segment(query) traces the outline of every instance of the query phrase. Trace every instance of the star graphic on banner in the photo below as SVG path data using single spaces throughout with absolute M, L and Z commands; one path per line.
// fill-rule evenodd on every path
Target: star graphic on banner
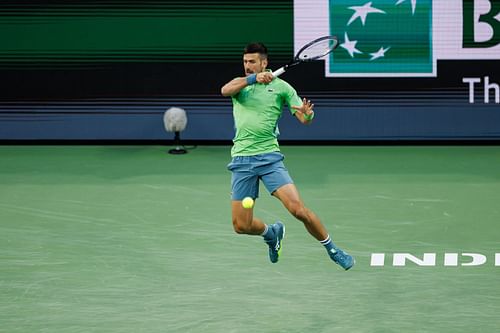
M 384 57 L 385 57 L 385 53 L 390 49 L 390 47 L 386 48 L 381 47 L 378 51 L 374 53 L 370 53 L 371 57 L 370 61 L 372 61 L 379 58 Z
M 352 6 L 347 8 L 354 10 L 355 12 L 351 17 L 347 24 L 348 25 L 349 25 L 359 17 L 361 21 L 363 26 L 365 25 L 366 18 L 369 13 L 381 13 L 385 14 L 386 12 L 382 10 L 372 7 L 372 2 L 369 2 L 362 6 Z M 406 1 L 404 0 L 398 0 L 401 1 Z M 416 0 L 411 0 L 414 1 Z
M 411 0 L 412 14 L 416 13 L 415 12 L 417 0 Z M 396 4 L 397 5 L 398 5 L 406 1 L 407 0 L 398 0 Z
M 345 32 L 345 36 L 344 43 L 343 43 L 339 46 L 341 47 L 348 51 L 348 52 L 352 58 L 354 57 L 354 53 L 362 54 L 364 52 L 359 51 L 356 47 L 357 41 L 350 41 L 348 37 L 347 32 Z

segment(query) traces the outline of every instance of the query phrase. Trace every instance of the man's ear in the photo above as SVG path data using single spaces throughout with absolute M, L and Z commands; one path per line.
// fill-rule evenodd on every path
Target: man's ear
M 266 69 L 268 64 L 268 62 L 267 58 L 262 60 L 262 65 L 264 69 Z

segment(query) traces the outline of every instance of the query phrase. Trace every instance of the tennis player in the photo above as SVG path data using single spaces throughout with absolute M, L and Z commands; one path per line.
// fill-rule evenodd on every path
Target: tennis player
M 267 70 L 268 54 L 266 46 L 261 43 L 251 43 L 245 47 L 243 57 L 245 76 L 235 78 L 224 85 L 221 89 L 222 96 L 230 96 L 232 100 L 234 121 L 236 131 L 231 152 L 232 159 L 227 168 L 232 172 L 232 221 L 235 232 L 239 234 L 262 235 L 269 248 L 269 258 L 272 263 L 278 262 L 286 229 L 281 221 L 268 225 L 253 215 L 253 207 L 249 209 L 243 208 L 241 200 L 246 197 L 257 198 L 259 191 L 259 181 L 261 180 L 269 192 L 281 201 L 288 211 L 296 218 L 302 222 L 309 233 L 325 247 L 331 259 L 346 270 L 350 269 L 355 263 L 354 258 L 337 247 L 316 214 L 305 206 L 283 162 L 284 156 L 280 151 L 277 138 L 279 133 L 277 124 L 285 104 L 289 106 L 291 113 L 304 125 L 310 124 L 314 117 L 313 104 L 305 98 L 301 100 L 293 87 L 282 79 L 273 77 L 272 72 Z

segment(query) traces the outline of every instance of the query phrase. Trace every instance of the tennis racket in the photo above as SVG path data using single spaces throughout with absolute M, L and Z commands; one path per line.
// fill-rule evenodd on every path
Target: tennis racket
M 304 62 L 308 62 L 316 60 L 321 58 L 327 55 L 333 51 L 339 44 L 338 40 L 336 36 L 326 36 L 315 39 L 304 46 L 300 49 L 292 60 L 286 65 L 278 69 L 272 73 L 274 77 L 278 77 L 290 68 Z

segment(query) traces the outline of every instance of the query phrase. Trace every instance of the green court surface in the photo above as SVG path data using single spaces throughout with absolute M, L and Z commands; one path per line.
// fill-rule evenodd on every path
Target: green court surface
M 234 234 L 232 229 L 230 211 L 230 173 L 226 170 L 230 146 L 202 146 L 181 157 L 167 154 L 169 147 L 151 146 L 0 146 L 0 332 L 197 332 L 209 333 L 310 332 L 382 333 L 395 332 L 500 332 L 500 253 L 500 198 L 500 146 L 365 147 L 355 146 L 282 147 L 287 166 L 307 206 L 318 214 L 338 245 L 355 256 L 357 263 L 351 271 L 344 271 L 329 259 L 326 252 L 282 206 L 262 188 L 254 213 L 270 224 L 279 218 L 287 225 L 287 234 L 280 263 L 272 264 L 268 261 L 267 248 L 261 238 Z

